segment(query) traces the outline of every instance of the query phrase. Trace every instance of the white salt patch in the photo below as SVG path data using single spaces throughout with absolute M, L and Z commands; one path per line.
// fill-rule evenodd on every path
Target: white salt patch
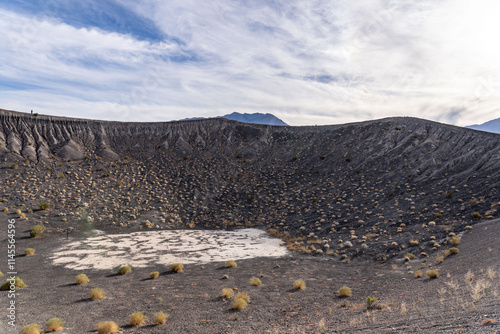
M 201 264 L 219 261 L 246 259 L 257 257 L 280 257 L 288 254 L 286 248 L 280 245 L 280 239 L 270 237 L 266 232 L 258 229 L 241 229 L 234 231 L 194 231 L 182 230 L 137 232 L 126 234 L 103 235 L 69 243 L 56 250 L 50 258 L 54 264 L 77 270 L 88 269 L 112 269 L 125 264 L 135 267 L 143 267 L 161 264 L 167 266 L 178 261 L 185 264 Z

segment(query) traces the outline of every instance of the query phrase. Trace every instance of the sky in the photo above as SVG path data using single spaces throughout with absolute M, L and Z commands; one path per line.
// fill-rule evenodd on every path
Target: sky
M 209 1 L 179 0 L 0 0 L 0 108 L 60 116 L 123 121 L 167 121 L 195 117 L 214 117 L 234 112 L 247 113 L 271 113 L 292 125 L 338 124 L 397 116 L 412 116 L 462 126 L 480 123 L 500 117 L 500 46 L 498 42 L 500 2 L 496 0 L 422 0 L 418 1 L 366 0 L 213 0 Z

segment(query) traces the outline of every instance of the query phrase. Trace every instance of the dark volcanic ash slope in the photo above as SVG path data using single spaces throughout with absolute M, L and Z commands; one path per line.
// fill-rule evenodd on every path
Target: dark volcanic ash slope
M 229 228 L 235 226 L 263 226 L 286 241 L 289 249 L 310 253 L 336 255 L 346 253 L 351 256 L 366 254 L 380 258 L 415 247 L 436 249 L 450 232 L 459 232 L 476 221 L 471 214 L 478 211 L 484 218 L 496 216 L 495 203 L 499 202 L 500 176 L 500 136 L 413 118 L 394 118 L 343 125 L 312 127 L 278 127 L 240 123 L 224 119 L 214 119 L 161 123 L 122 123 L 32 115 L 0 110 L 0 155 L 2 179 L 6 180 L 0 196 L 6 200 L 0 206 L 35 208 L 37 203 L 48 200 L 51 204 L 49 211 L 35 211 L 30 219 L 44 221 L 47 214 L 55 217 L 47 226 L 50 232 L 61 232 L 77 220 L 77 207 L 84 205 L 96 228 L 104 229 L 117 228 Z

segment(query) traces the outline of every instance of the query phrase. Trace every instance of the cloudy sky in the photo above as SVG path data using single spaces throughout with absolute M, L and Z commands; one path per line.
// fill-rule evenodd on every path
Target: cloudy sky
M 395 116 L 414 116 L 457 125 L 469 125 L 500 117 L 500 19 L 500 3 L 496 0 L 397 0 L 307 0 L 196 0 L 0 0 L 0 108 L 56 115 L 125 121 L 164 121 L 200 116 L 215 116 L 234 112 L 270 112 L 292 125 L 333 124 Z

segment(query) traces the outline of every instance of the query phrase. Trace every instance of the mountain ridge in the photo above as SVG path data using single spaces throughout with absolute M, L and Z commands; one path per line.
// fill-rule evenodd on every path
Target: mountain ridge
M 290 126 L 283 121 L 272 114 L 268 113 L 245 113 L 233 112 L 233 113 L 220 116 L 204 118 L 206 117 L 197 117 L 182 119 L 183 120 L 194 120 L 214 118 L 222 118 L 250 124 L 272 125 L 275 126 Z
M 465 127 L 467 128 L 476 130 L 481 131 L 493 133 L 500 134 L 500 118 L 498 118 L 486 122 L 481 124 L 477 124 L 468 126 Z

